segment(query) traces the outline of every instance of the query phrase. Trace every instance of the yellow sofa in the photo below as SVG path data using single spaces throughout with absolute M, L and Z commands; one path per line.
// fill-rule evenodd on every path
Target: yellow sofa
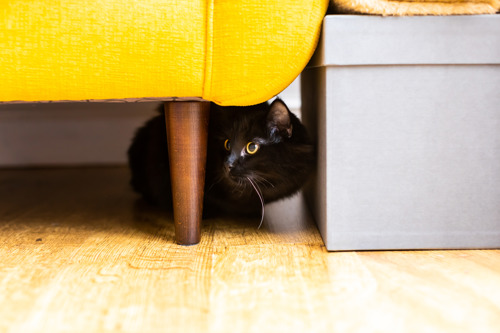
M 12 0 L 0 2 L 0 103 L 55 101 L 149 100 L 154 99 L 166 101 L 167 126 L 174 182 L 174 213 L 177 243 L 190 244 L 199 242 L 206 141 L 206 128 L 210 101 L 223 105 L 249 105 L 263 102 L 283 90 L 303 69 L 312 55 L 318 39 L 322 20 L 328 5 L 328 0 L 107 0 L 92 1 L 69 0 Z

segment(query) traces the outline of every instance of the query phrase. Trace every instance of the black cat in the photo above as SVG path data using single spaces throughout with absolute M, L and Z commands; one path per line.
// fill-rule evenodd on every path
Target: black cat
M 279 98 L 272 103 L 266 103 L 245 107 L 222 107 L 212 103 L 210 109 L 210 117 L 204 203 L 204 216 L 227 214 L 245 216 L 260 216 L 264 204 L 287 197 L 297 192 L 306 181 L 313 168 L 315 156 L 314 148 L 304 127 L 299 120 Z M 132 174 L 131 183 L 135 191 L 142 194 L 146 201 L 172 210 L 172 199 L 164 114 L 163 113 L 150 120 L 138 130 L 128 153 L 130 166 Z

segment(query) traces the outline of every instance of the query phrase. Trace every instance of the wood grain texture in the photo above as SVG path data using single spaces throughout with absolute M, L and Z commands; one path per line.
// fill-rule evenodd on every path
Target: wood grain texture
M 209 102 L 183 101 L 185 102 L 165 102 L 164 106 L 169 156 L 172 191 L 175 227 L 175 238 L 177 243 L 181 245 L 192 245 L 200 242 L 201 233 L 200 229 L 202 217 L 207 148 L 207 140 L 210 104 Z
M 128 170 L 124 168 L 94 169 L 0 170 L 0 332 L 328 332 L 497 332 L 500 325 L 500 251 L 447 251 L 353 252 L 327 253 L 316 228 L 307 216 L 293 220 L 293 207 L 282 205 L 283 214 L 272 213 L 261 230 L 256 230 L 259 220 L 204 220 L 201 243 L 188 247 L 175 245 L 173 217 L 145 205 L 128 187 Z

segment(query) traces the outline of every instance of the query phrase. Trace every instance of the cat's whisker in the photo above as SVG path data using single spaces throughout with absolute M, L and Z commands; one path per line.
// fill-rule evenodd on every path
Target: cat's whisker
M 275 188 L 275 185 L 268 181 L 269 180 L 263 179 L 263 181 L 264 181 L 270 185 L 271 187 Z
M 265 210 L 264 205 L 264 201 L 261 193 L 258 187 L 252 180 L 250 177 L 246 177 L 258 195 L 261 202 L 261 220 L 259 225 L 257 229 L 261 229 L 260 228 L 262 225 L 264 218 Z
M 259 180 L 254 178 L 254 183 L 255 181 L 256 185 L 263 186 L 265 188 L 267 187 L 265 183 Z
M 267 187 L 266 183 L 267 184 L 271 186 L 271 187 L 275 188 L 274 184 L 273 184 L 269 181 L 263 177 L 258 175 L 253 175 L 253 179 L 258 183 L 262 184 L 263 186 Z
M 218 177 L 215 180 L 210 186 L 207 191 L 208 192 L 217 184 L 223 180 L 225 178 L 222 175 Z
M 245 193 L 247 185 L 248 184 L 241 179 L 236 179 L 235 182 L 236 184 L 237 185 L 232 187 L 232 192 L 239 196 L 243 195 Z

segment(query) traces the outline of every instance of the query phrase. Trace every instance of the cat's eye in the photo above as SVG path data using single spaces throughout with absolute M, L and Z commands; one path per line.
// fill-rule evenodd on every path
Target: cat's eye
M 225 150 L 229 151 L 231 150 L 231 146 L 230 141 L 229 139 L 226 139 L 224 143 L 224 146 Z
M 249 154 L 254 154 L 258 151 L 260 147 L 259 144 L 253 142 L 249 142 L 246 146 L 246 152 Z

